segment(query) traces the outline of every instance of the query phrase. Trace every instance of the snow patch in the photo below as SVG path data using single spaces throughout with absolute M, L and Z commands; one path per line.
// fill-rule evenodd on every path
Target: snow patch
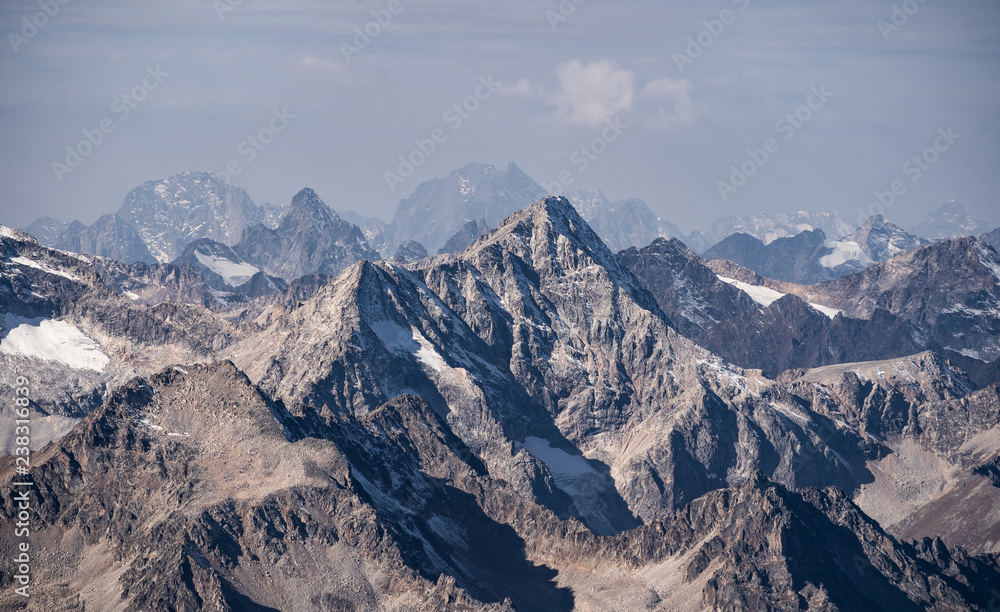
M 419 349 L 414 353 L 418 361 L 437 372 L 450 369 L 443 357 L 436 351 L 431 343 L 420 333 L 415 330 L 412 333 L 412 339 L 419 344 Z
M 147 418 L 143 418 L 140 422 L 145 425 L 154 430 L 158 431 L 162 431 L 163 427 L 154 424 Z
M 734 286 L 750 296 L 753 301 L 764 307 L 770 306 L 774 302 L 787 294 L 785 294 L 769 288 L 754 285 L 723 276 L 717 276 L 720 280 Z
M 739 289 L 745 293 L 756 303 L 763 307 L 767 307 L 787 294 L 762 286 L 754 285 L 719 275 L 718 279 Z M 809 302 L 806 302 L 810 307 L 831 319 L 835 318 L 839 314 L 843 312 L 842 310 Z
M 528 435 L 522 445 L 528 452 L 547 466 L 557 487 L 563 491 L 573 499 L 579 513 L 596 532 L 607 535 L 614 533 L 614 529 L 604 513 L 604 505 L 600 497 L 606 488 L 599 473 L 593 469 L 582 455 L 573 455 L 552 446 L 548 440 Z
M 713 356 L 712 360 L 701 359 L 697 360 L 696 364 L 707 366 L 709 372 L 713 374 L 715 379 L 719 382 L 733 386 L 754 396 L 758 396 L 759 393 L 749 387 L 747 378 L 732 370 L 730 366 L 718 358 Z
M 524 441 L 524 447 L 535 457 L 546 464 L 562 489 L 564 487 L 558 482 L 561 478 L 569 484 L 568 480 L 582 476 L 598 475 L 596 471 L 589 465 L 583 456 L 571 455 L 561 449 L 552 447 L 548 440 L 532 436 L 527 436 Z
M 986 316 L 995 317 L 1000 317 L 1000 309 L 995 305 L 987 310 L 970 307 L 960 303 L 956 303 L 941 311 L 941 314 L 958 314 L 966 318 L 978 318 Z
M 10 330 L 0 343 L 0 353 L 57 362 L 75 369 L 86 369 L 102 372 L 111 360 L 101 349 L 97 342 L 86 335 L 76 327 L 63 321 L 39 318 L 27 320 L 7 313 L 4 326 Z
M 412 331 L 401 326 L 390 320 L 381 320 L 372 322 L 368 325 L 387 349 L 393 351 L 400 351 L 414 353 L 420 349 L 420 345 L 413 341 L 413 336 Z
M 246 263 L 235 262 L 225 258 L 209 255 L 196 251 L 195 256 L 201 264 L 223 277 L 224 282 L 228 285 L 235 288 L 247 282 L 256 274 L 260 271 L 259 268 Z
M 813 303 L 807 302 L 810 307 L 827 316 L 828 318 L 833 319 L 839 314 L 843 312 L 842 310 Z
M 829 268 L 833 268 L 851 261 L 857 261 L 861 264 L 866 266 L 871 265 L 873 261 L 858 242 L 846 241 L 829 241 L 824 245 L 833 250 L 833 252 L 820 258 L 819 262 L 823 266 Z
M 807 424 L 811 421 L 806 415 L 801 414 L 791 407 L 781 404 L 775 402 L 771 402 L 770 405 L 775 411 L 792 420 L 803 424 Z
M 20 239 L 20 237 L 17 232 L 17 231 L 9 227 L 0 224 L 0 237 L 4 238 L 15 239 Z
M 451 369 L 445 360 L 435 349 L 433 345 L 418 331 L 414 329 L 407 329 L 389 320 L 381 320 L 370 323 L 369 326 L 386 348 L 390 351 L 413 354 L 420 363 L 436 372 L 440 372 Z
M 463 196 L 468 196 L 472 194 L 475 190 L 471 187 L 471 183 L 468 178 L 463 177 L 459 177 L 460 185 L 460 191 Z
M 972 349 L 967 348 L 957 349 L 949 346 L 945 346 L 944 349 L 959 353 L 964 356 L 988 363 L 988 359 L 984 359 L 979 351 Z
M 850 464 L 841 454 L 831 447 L 827 445 L 827 448 L 836 458 L 840 463 L 844 465 L 847 469 L 853 473 L 853 470 Z
M 82 282 L 82 280 L 77 276 L 71 273 L 53 268 L 33 260 L 21 257 L 13 257 L 9 260 L 16 264 L 40 270 L 48 274 L 57 275 L 66 278 L 75 282 Z

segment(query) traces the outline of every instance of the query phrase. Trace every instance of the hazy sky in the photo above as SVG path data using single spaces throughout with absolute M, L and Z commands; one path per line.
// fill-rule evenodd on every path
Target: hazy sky
M 336 2 L 245 0 L 4 0 L 0 5 L 0 182 L 0 223 L 22 227 L 40 215 L 89 222 L 119 206 L 126 193 L 141 183 L 187 170 L 240 170 L 231 180 L 258 202 L 287 203 L 299 189 L 310 185 L 332 207 L 390 219 L 396 204 L 421 182 L 474 161 L 504 166 L 512 160 L 543 185 L 569 178 L 567 189 L 600 188 L 612 199 L 639 197 L 687 231 L 704 228 L 716 216 L 757 211 L 836 210 L 852 223 L 875 200 L 874 191 L 898 190 L 887 216 L 907 227 L 948 199 L 958 199 L 976 217 L 1000 226 L 1000 60 L 1000 4 L 994 0 L 855 0 L 815 3 L 751 0 L 702 2 L 567 0 L 347 0 Z M 418 163 L 410 177 L 388 178 L 410 154 Z M 744 184 L 731 165 L 753 171 Z

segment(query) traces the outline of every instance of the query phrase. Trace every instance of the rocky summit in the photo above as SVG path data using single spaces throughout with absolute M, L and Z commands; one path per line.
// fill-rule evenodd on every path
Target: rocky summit
M 379 259 L 378 255 L 370 246 L 359 228 L 345 221 L 324 203 L 312 189 L 306 188 L 295 195 L 275 230 L 261 224 L 247 228 L 233 250 L 235 254 L 258 267 L 268 274 L 290 281 L 309 274 L 335 274 L 348 265 L 364 259 Z
M 120 261 L 45 247 L 27 234 L 0 226 L 0 391 L 14 397 L 17 375 L 29 378 L 31 423 L 31 610 L 566 610 L 990 610 L 1000 602 L 1000 519 L 983 509 L 1000 507 L 1000 387 L 988 377 L 1000 334 L 994 326 L 1000 258 L 988 244 L 969 237 L 920 247 L 877 218 L 846 239 L 872 260 L 859 270 L 810 286 L 768 277 L 731 260 L 703 259 L 674 237 L 615 253 L 566 197 L 541 197 L 497 220 L 477 215 L 449 227 L 416 226 L 389 261 L 379 258 L 365 234 L 306 188 L 296 195 L 274 228 L 258 221 L 233 235 L 192 237 L 169 263 Z M 491 189 L 521 198 L 515 168 L 504 175 L 473 168 L 446 179 L 469 191 L 463 210 Z M 804 242 L 821 258 L 834 252 L 822 230 L 753 244 L 757 250 Z M 0 606 L 21 605 L 9 564 L 0 568 Z M 11 443 L 0 458 L 0 480 L 8 487 L 20 475 Z M 22 510 L 10 495 L 0 500 L 0 520 L 12 525 Z M 15 557 L 18 538 L 0 530 L 0 556 Z M 68 231 L 59 221 L 38 224 L 49 240 Z M 429 256 L 454 235 L 453 252 Z M 622 223 L 623 238 L 648 227 Z

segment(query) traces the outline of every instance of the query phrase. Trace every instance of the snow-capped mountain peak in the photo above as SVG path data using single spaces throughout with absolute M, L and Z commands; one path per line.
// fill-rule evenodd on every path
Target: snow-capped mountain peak
M 872 261 L 884 261 L 900 253 L 931 244 L 928 240 L 911 234 L 887 220 L 881 215 L 874 215 L 867 220 L 863 226 L 843 240 L 860 245 L 864 252 Z

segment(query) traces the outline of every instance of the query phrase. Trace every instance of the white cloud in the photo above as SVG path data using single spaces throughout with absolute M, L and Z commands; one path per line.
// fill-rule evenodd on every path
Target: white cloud
M 344 71 L 344 66 L 332 60 L 326 60 L 310 55 L 306 55 L 301 58 L 299 65 L 300 69 L 308 75 L 316 77 L 330 77 L 338 75 Z
M 586 64 L 574 60 L 558 66 L 559 88 L 554 94 L 547 95 L 543 86 L 523 79 L 505 92 L 523 97 L 544 99 L 556 109 L 556 116 L 565 122 L 595 128 L 623 112 L 631 113 L 633 119 L 651 129 L 668 130 L 693 125 L 703 113 L 704 107 L 691 98 L 692 86 L 689 81 L 664 78 L 641 84 L 633 72 L 623 68 L 612 60 L 601 60 Z
M 549 98 L 549 102 L 556 107 L 556 113 L 559 118 L 570 123 L 585 125 L 591 127 L 598 127 L 622 111 L 632 111 L 635 94 L 635 75 L 630 71 L 619 67 L 616 62 L 609 60 L 601 60 L 586 64 L 573 60 L 559 66 L 558 73 L 560 84 L 559 90 Z
M 647 103 L 655 107 L 646 123 L 651 127 L 666 130 L 692 125 L 702 115 L 703 107 L 691 99 L 691 83 L 686 80 L 675 80 L 668 78 L 664 78 L 647 83 L 642 89 L 639 96 L 643 102 L 643 107 Z M 666 106 L 660 102 L 667 102 Z
M 527 98 L 540 98 L 545 96 L 544 88 L 540 84 L 532 82 L 526 79 L 521 79 L 515 84 L 511 86 L 500 84 L 500 91 L 505 94 Z

